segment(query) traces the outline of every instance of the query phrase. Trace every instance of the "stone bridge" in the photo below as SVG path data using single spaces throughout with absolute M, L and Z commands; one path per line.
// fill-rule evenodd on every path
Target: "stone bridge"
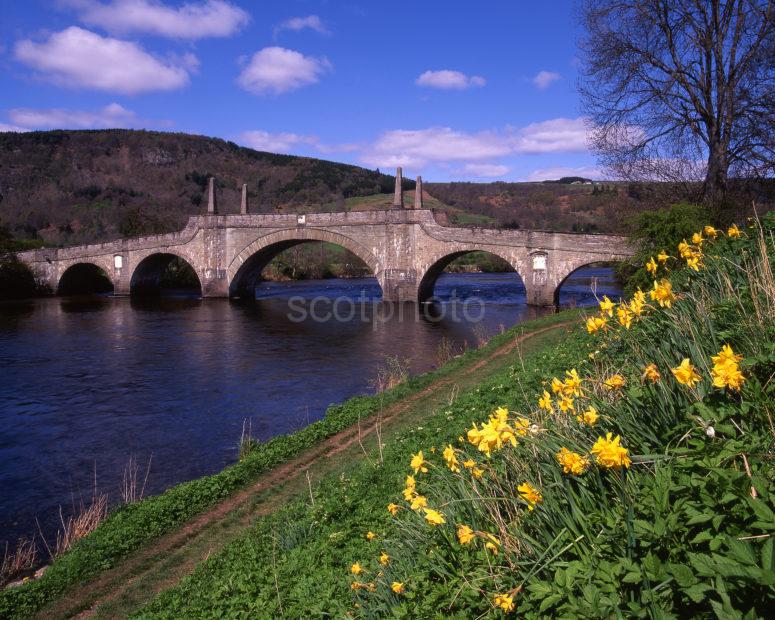
M 322 241 L 337 244 L 354 253 L 369 267 L 381 286 L 384 301 L 427 301 L 433 294 L 434 283 L 446 266 L 459 256 L 472 251 L 485 251 L 501 257 L 511 265 L 525 284 L 528 304 L 545 306 L 557 304 L 560 284 L 575 270 L 591 263 L 622 260 L 632 255 L 633 250 L 627 239 L 619 236 L 552 232 L 449 227 L 438 222 L 432 211 L 422 208 L 422 181 L 418 178 L 414 208 L 405 208 L 400 188 L 401 174 L 399 168 L 392 210 L 273 215 L 249 213 L 245 185 L 240 215 L 218 215 L 214 182 L 210 179 L 207 214 L 190 218 L 181 232 L 74 247 L 28 251 L 18 254 L 41 281 L 57 292 L 69 271 L 89 265 L 98 267 L 112 283 L 115 295 L 128 295 L 158 288 L 160 278 L 170 261 L 178 257 L 189 263 L 198 277 L 203 297 L 251 297 L 262 270 L 276 255 L 292 246 L 309 241 Z

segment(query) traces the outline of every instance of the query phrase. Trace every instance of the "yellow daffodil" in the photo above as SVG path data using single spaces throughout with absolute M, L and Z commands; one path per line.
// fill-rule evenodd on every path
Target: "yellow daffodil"
M 477 479 L 481 479 L 483 477 L 484 471 L 483 469 L 476 467 L 474 467 L 471 471 L 473 476 Z
M 394 503 L 389 503 L 387 507 L 388 512 L 394 517 L 397 513 L 400 507 Z
M 698 246 L 701 246 L 704 240 L 702 236 L 702 233 L 698 232 L 693 234 L 692 239 L 692 243 Z
M 485 545 L 485 549 L 489 551 L 494 555 L 498 555 L 500 543 L 499 539 L 493 535 L 488 533 L 483 533 L 486 540 Z
M 584 412 L 577 416 L 577 420 L 582 423 L 592 426 L 596 423 L 599 417 L 597 410 L 594 407 L 590 406 Z
M 601 313 L 607 315 L 609 318 L 613 316 L 613 312 L 614 304 L 605 294 L 603 300 L 599 302 Z
M 461 545 L 465 545 L 469 544 L 475 537 L 474 531 L 468 526 L 464 524 L 458 525 L 457 533 L 457 537 Z
M 723 345 L 722 350 L 715 356 L 711 358 L 714 364 L 711 373 L 713 381 L 713 385 L 718 388 L 728 388 L 732 390 L 739 391 L 744 383 L 745 378 L 739 368 L 739 363 L 743 356 L 735 353 L 729 345 Z
M 722 364 L 728 362 L 732 362 L 736 363 L 742 360 L 744 356 L 737 354 L 736 355 L 730 345 L 725 344 L 717 355 L 711 357 L 711 361 L 716 365 Z
M 638 289 L 633 296 L 629 303 L 629 309 L 633 316 L 638 317 L 642 315 L 645 307 L 646 301 L 646 297 L 644 292 Z
M 604 381 L 603 385 L 605 389 L 610 390 L 618 390 L 624 387 L 626 383 L 625 379 L 622 375 L 618 374 L 614 374 L 609 377 Z
M 446 523 L 443 513 L 429 508 L 425 508 L 425 519 L 428 524 L 435 526 L 440 525 Z
M 380 564 L 384 566 L 389 564 L 390 560 L 390 559 L 389 555 L 385 552 L 383 551 L 380 556 L 379 561 Z
M 404 593 L 405 589 L 404 587 L 404 583 L 395 581 L 391 583 L 391 590 L 396 594 L 400 594 Z
M 692 387 L 702 379 L 696 371 L 689 358 L 684 358 L 679 366 L 671 369 L 672 373 L 680 384 Z
M 356 590 L 356 591 L 364 587 L 366 585 L 361 582 L 357 581 L 353 581 L 350 586 L 352 590 Z
M 628 450 L 620 446 L 620 438 L 618 435 L 612 439 L 612 433 L 608 432 L 605 439 L 599 436 L 591 451 L 595 457 L 598 464 L 605 468 L 619 468 L 623 467 L 627 468 L 632 464 L 628 454 Z
M 706 236 L 707 237 L 712 239 L 716 239 L 718 232 L 713 226 L 707 225 L 703 228 L 703 232 Z
M 566 413 L 574 411 L 574 399 L 564 395 L 563 394 L 559 400 L 558 398 L 557 404 L 560 409 L 563 413 Z
M 661 264 L 665 265 L 670 256 L 662 250 L 658 253 L 657 258 L 657 259 Z
M 513 602 L 513 597 L 508 594 L 497 594 L 494 599 L 495 606 L 501 609 L 505 612 L 510 612 L 514 610 L 515 606 Z
M 655 363 L 650 363 L 644 368 L 643 377 L 643 381 L 647 380 L 653 382 L 651 383 L 656 383 L 661 377 L 661 376 Z
M 658 269 L 658 265 L 654 258 L 650 257 L 649 261 L 647 262 L 645 266 L 648 272 L 652 277 L 656 277 L 656 274 Z
M 675 297 L 672 291 L 672 285 L 669 280 L 663 278 L 660 282 L 654 281 L 654 288 L 649 293 L 652 301 L 657 301 L 661 307 L 666 307 L 670 308 L 673 301 L 675 301 Z
M 700 254 L 696 254 L 691 257 L 686 259 L 687 266 L 693 270 L 699 272 L 701 265 L 702 267 L 701 260 L 702 256 Z
M 727 234 L 730 238 L 739 238 L 741 234 L 741 232 L 737 226 L 736 224 L 732 224 L 728 229 Z
M 617 319 L 619 323 L 627 329 L 630 329 L 634 316 L 630 310 L 628 306 L 623 303 L 617 307 Z
M 460 471 L 459 464 L 456 454 L 455 450 L 452 445 L 448 445 L 443 452 L 443 457 L 447 466 L 452 472 L 456 473 Z
M 415 474 L 422 472 L 423 473 L 427 473 L 428 469 L 425 466 L 426 462 L 424 458 L 423 452 L 421 449 L 417 454 L 413 455 L 410 463 L 410 467 L 414 470 Z
M 542 503 L 543 499 L 539 490 L 534 487 L 528 482 L 525 482 L 517 487 L 517 490 L 522 497 L 528 504 L 528 508 L 532 511 L 538 503 Z
M 530 422 L 527 418 L 519 417 L 514 422 L 514 429 L 517 435 L 525 437 L 530 429 Z
M 682 258 L 686 258 L 691 257 L 694 251 L 691 246 L 687 243 L 685 239 L 678 244 L 678 249 L 680 254 Z
M 582 382 L 575 368 L 565 372 L 566 377 L 563 383 L 562 392 L 567 396 L 581 396 L 582 392 L 581 388 Z
M 376 538 L 376 534 L 374 532 L 370 531 L 368 531 L 366 535 L 366 539 L 369 541 L 371 541 L 375 539 Z
M 463 462 L 463 466 L 467 469 L 471 469 L 475 466 L 476 462 L 472 459 L 469 459 Z
M 550 413 L 553 411 L 553 407 L 552 400 L 551 396 L 548 391 L 544 390 L 542 396 L 539 398 L 538 403 L 539 408 L 545 410 Z
M 571 451 L 564 447 L 555 455 L 557 460 L 563 469 L 563 473 L 566 474 L 580 475 L 584 473 L 589 463 L 589 459 L 581 454 Z
M 358 575 L 364 572 L 364 571 L 359 562 L 355 562 L 355 563 L 351 565 L 351 567 L 350 572 L 354 575 Z
M 604 317 L 589 317 L 586 321 L 586 327 L 589 334 L 597 333 L 600 330 L 605 330 L 607 323 L 607 319 Z
M 551 388 L 553 393 L 556 394 L 563 392 L 564 385 L 562 381 L 555 377 L 553 377 L 551 383 Z
M 425 508 L 427 505 L 427 497 L 420 495 L 415 495 L 411 500 L 410 508 L 415 511 L 419 511 L 421 508 Z

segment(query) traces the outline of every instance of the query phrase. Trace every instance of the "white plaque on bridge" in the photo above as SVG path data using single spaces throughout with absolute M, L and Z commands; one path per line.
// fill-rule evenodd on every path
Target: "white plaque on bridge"
M 546 270 L 547 266 L 546 265 L 546 255 L 534 255 L 532 261 L 533 259 L 533 270 Z

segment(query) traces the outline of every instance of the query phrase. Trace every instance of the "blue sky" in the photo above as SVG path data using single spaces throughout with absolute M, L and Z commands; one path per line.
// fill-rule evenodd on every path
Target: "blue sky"
M 586 145 L 586 132 L 575 90 L 578 30 L 574 22 L 573 1 L 534 2 L 393 2 L 290 0 L 282 2 L 249 2 L 245 0 L 30 0 L 0 3 L 0 130 L 124 127 L 180 131 L 224 138 L 262 150 L 306 155 L 388 170 L 402 164 L 406 176 L 421 174 L 428 181 L 540 180 L 570 174 L 598 177 L 596 164 Z

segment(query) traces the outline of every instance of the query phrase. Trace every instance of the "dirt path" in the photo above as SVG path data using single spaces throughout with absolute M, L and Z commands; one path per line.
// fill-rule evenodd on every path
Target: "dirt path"
M 513 352 L 526 340 L 550 331 L 564 328 L 577 321 L 567 321 L 522 334 L 471 365 L 464 366 L 437 380 L 418 392 L 382 409 L 381 414 L 372 416 L 364 423 L 350 426 L 297 456 L 260 476 L 256 481 L 185 524 L 180 528 L 154 541 L 129 556 L 118 565 L 102 573 L 93 580 L 76 586 L 65 595 L 42 609 L 36 618 L 70 618 L 122 617 L 128 608 L 136 609 L 160 592 L 173 586 L 201 563 L 245 531 L 256 518 L 271 512 L 307 487 L 310 469 L 314 466 L 316 478 L 330 470 L 331 457 L 347 450 L 360 449 L 365 438 L 373 434 L 378 416 L 383 430 L 392 430 L 402 413 L 435 395 L 439 396 L 458 384 L 474 382 L 479 371 Z

